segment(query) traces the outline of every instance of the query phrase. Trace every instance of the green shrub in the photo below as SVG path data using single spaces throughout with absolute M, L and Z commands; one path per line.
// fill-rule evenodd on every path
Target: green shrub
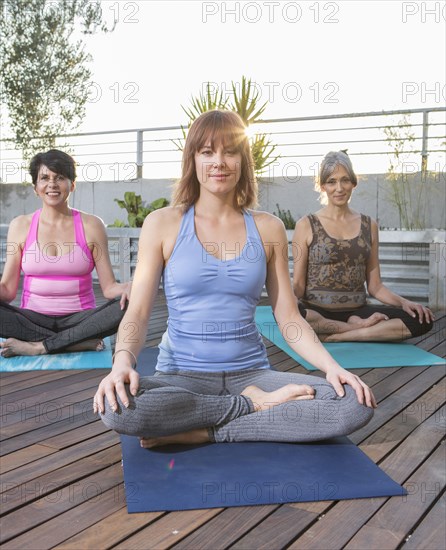
M 128 225 L 124 225 L 124 223 L 117 219 L 111 227 L 142 227 L 144 220 L 148 214 L 155 210 L 169 205 L 169 201 L 165 198 L 161 198 L 157 199 L 148 205 L 146 207 L 143 203 L 141 195 L 137 195 L 133 192 L 124 192 L 124 200 L 114 199 L 120 207 L 128 211 Z
M 279 205 L 279 204 L 276 203 L 277 211 L 279 212 L 273 212 L 273 214 L 280 218 L 284 224 L 285 225 L 285 229 L 290 230 L 294 230 L 296 223 L 296 221 L 289 210 L 282 210 Z

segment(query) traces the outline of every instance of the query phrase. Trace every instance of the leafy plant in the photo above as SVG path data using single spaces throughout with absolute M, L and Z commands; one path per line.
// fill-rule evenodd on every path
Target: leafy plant
M 141 195 L 137 195 L 133 192 L 128 191 L 124 193 L 124 200 L 114 199 L 119 206 L 127 211 L 128 215 L 128 227 L 142 227 L 144 220 L 148 214 L 155 210 L 169 205 L 169 201 L 165 198 L 158 198 L 147 206 L 144 206 Z M 115 220 L 113 227 L 126 227 L 123 222 L 118 221 L 120 220 Z
M 296 223 L 296 221 L 289 210 L 282 210 L 279 205 L 276 202 L 277 212 L 273 212 L 273 214 L 280 218 L 284 224 L 285 225 L 285 229 L 290 230 L 294 230 Z
M 392 155 L 387 174 L 387 179 L 390 183 L 388 195 L 390 202 L 396 206 L 399 215 L 400 227 L 411 230 L 414 229 L 421 229 L 425 227 L 425 221 L 427 201 L 425 184 L 426 178 L 421 178 L 421 181 L 413 182 L 409 182 L 406 174 L 404 174 L 404 162 L 413 151 L 407 151 L 408 144 L 414 143 L 415 139 L 409 117 L 410 116 L 404 115 L 397 125 L 388 126 L 383 130 L 387 138 L 388 145 L 392 151 Z
M 99 31 L 105 32 L 112 31 L 115 27 L 108 28 L 104 21 L 100 0 L 28 0 L 24 2 L 15 0 L 1 0 L 0 11 L 0 97 L 16 147 L 22 149 L 24 158 L 30 158 L 35 152 L 55 146 L 55 136 L 63 134 L 77 127 L 83 120 L 88 99 L 88 85 L 93 74 L 88 66 L 92 56 L 86 52 L 84 40 L 78 37 L 78 31 L 84 35 L 91 35 Z
M 203 113 L 215 109 L 228 109 L 238 113 L 242 119 L 247 128 L 259 120 L 266 108 L 267 102 L 259 106 L 260 94 L 251 81 L 243 75 L 240 88 L 234 81 L 231 82 L 232 90 L 233 102 L 229 103 L 229 99 L 224 97 L 223 90 L 218 91 L 218 89 L 212 92 L 209 81 L 207 84 L 205 93 L 201 92 L 197 97 L 191 97 L 191 106 L 188 108 L 181 106 L 183 110 L 189 119 L 187 129 L 189 128 L 195 119 Z M 276 147 L 265 133 L 255 134 L 251 141 L 251 147 L 254 163 L 254 169 L 257 175 L 261 175 L 264 171 L 266 167 L 275 162 L 279 157 L 273 155 Z M 182 151 L 187 134 L 187 130 L 183 126 L 182 128 L 183 137 L 173 143 Z

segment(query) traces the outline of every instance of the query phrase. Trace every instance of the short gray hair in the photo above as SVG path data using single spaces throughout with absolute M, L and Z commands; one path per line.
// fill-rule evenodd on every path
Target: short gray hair
M 356 186 L 358 182 L 357 177 L 353 169 L 352 163 L 349 156 L 344 151 L 330 151 L 324 158 L 321 164 L 318 177 L 315 183 L 315 190 L 321 194 L 322 194 L 322 190 L 321 186 L 326 183 L 336 167 L 340 165 L 345 168 L 352 183 Z

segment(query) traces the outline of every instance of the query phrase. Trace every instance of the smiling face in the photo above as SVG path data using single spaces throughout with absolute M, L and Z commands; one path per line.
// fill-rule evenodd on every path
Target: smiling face
M 226 146 L 221 142 L 212 144 L 210 140 L 206 140 L 204 145 L 195 153 L 195 165 L 196 175 L 202 191 L 206 190 L 212 193 L 223 194 L 234 192 L 241 175 L 242 154 L 233 147 Z
M 39 169 L 35 189 L 36 195 L 40 197 L 44 203 L 50 206 L 55 206 L 63 204 L 67 202 L 71 192 L 74 190 L 75 184 L 68 177 L 55 173 L 46 166 L 42 164 Z
M 257 183 L 254 172 L 254 165 L 250 145 L 246 135 L 244 123 L 236 112 L 221 110 L 211 110 L 202 114 L 194 121 L 189 130 L 183 151 L 182 168 L 182 175 L 176 184 L 172 201 L 172 205 L 180 205 L 187 208 L 196 203 L 200 196 L 201 192 L 211 191 L 217 193 L 224 193 L 233 188 L 234 207 L 245 208 L 255 207 L 257 203 Z
M 326 195 L 329 204 L 332 204 L 336 206 L 342 206 L 348 204 L 352 194 L 355 185 L 350 178 L 348 172 L 344 166 L 337 164 L 327 180 L 327 181 L 321 184 L 321 189 Z

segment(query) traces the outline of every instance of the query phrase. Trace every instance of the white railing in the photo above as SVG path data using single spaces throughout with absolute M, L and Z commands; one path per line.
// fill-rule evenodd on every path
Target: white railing
M 266 119 L 253 126 L 255 132 L 268 134 L 272 143 L 276 144 L 274 155 L 281 157 L 262 175 L 267 178 L 302 175 L 314 175 L 318 168 L 317 162 L 330 150 L 348 149 L 348 154 L 354 158 L 354 166 L 358 173 L 373 173 L 386 172 L 393 153 L 394 143 L 385 136 L 384 128 L 397 128 L 403 143 L 400 160 L 409 165 L 408 171 L 413 172 L 427 170 L 438 172 L 444 171 L 445 165 L 444 155 L 446 135 L 445 108 L 433 107 L 429 108 L 340 114 L 331 115 Z M 180 171 L 181 153 L 176 143 L 182 138 L 182 126 L 166 126 L 68 134 L 55 137 L 54 146 L 65 150 L 74 156 L 78 164 L 78 181 L 127 181 L 143 178 L 177 177 Z M 14 146 L 13 140 L 3 138 L 0 142 L 1 172 L 0 176 L 3 183 L 19 183 L 29 180 L 26 163 Z M 407 117 L 407 126 L 401 127 L 402 117 Z
M 446 308 L 445 290 L 446 278 L 446 247 L 444 231 L 427 230 L 425 231 L 380 231 L 380 255 L 381 275 L 384 283 L 393 291 L 409 299 L 428 305 L 435 310 L 442 310 Z M 109 240 L 109 252 L 115 277 L 120 281 L 129 281 L 133 276 L 136 265 L 140 230 L 133 228 L 106 228 Z M 0 229 L 0 268 L 2 272 L 7 253 L 6 242 L 7 227 L 3 225 Z M 293 271 L 293 263 L 290 246 L 289 251 L 289 268 L 291 279 Z M 289 240 L 293 232 L 288 232 Z

